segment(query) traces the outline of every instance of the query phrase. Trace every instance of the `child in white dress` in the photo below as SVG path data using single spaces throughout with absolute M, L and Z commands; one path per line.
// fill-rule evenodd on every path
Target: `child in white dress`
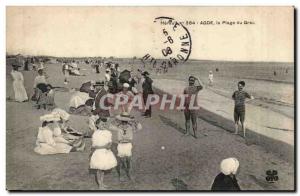
M 104 177 L 104 171 L 110 170 L 115 167 L 117 166 L 117 162 L 116 158 L 112 152 L 110 148 L 111 148 L 112 140 L 112 136 L 111 132 L 105 129 L 105 125 L 106 119 L 100 119 L 96 124 L 96 125 L 98 129 L 93 133 L 92 138 L 92 154 L 90 160 L 90 168 L 92 169 L 96 169 L 96 182 L 97 182 L 100 189 L 106 189 L 106 185 L 103 183 Z M 99 121 L 103 121 L 100 123 Z

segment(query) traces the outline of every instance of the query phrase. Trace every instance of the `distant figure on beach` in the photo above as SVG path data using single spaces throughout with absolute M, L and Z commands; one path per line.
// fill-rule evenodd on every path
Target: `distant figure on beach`
M 218 70 L 220 69 L 216 68 L 216 72 L 220 71 Z
M 69 80 L 70 70 L 70 68 L 67 62 L 64 62 L 62 66 L 62 71 L 64 75 L 64 83 L 65 85 L 68 84 Z
M 233 93 L 232 98 L 233 99 L 235 103 L 234 112 L 235 130 L 235 134 L 238 134 L 239 125 L 239 121 L 240 121 L 242 126 L 244 137 L 245 139 L 246 135 L 246 129 L 244 121 L 245 121 L 245 102 L 246 98 L 253 99 L 254 99 L 254 97 L 250 95 L 250 94 L 243 90 L 245 86 L 245 82 L 243 81 L 239 81 L 238 84 L 238 90 Z
M 25 60 L 24 71 L 29 71 L 29 60 L 27 59 Z
M 221 162 L 220 167 L 221 173 L 220 173 L 216 176 L 212 185 L 211 190 L 216 191 L 239 191 L 241 190 L 237 181 L 236 176 L 239 166 L 239 161 L 235 158 L 228 158 L 226 159 L 225 159 Z
M 96 60 L 94 65 L 96 73 L 99 74 L 100 72 L 99 67 L 100 69 L 100 62 L 97 60 Z
M 213 72 L 211 71 L 209 71 L 208 82 L 209 82 L 209 86 L 213 86 Z
M 105 80 L 105 85 L 108 86 L 108 84 L 111 78 L 110 73 L 110 69 L 107 68 L 105 72 L 105 76 L 104 74 Z
M 274 74 L 275 77 L 277 74 L 275 70 L 273 74 Z
M 22 73 L 18 71 L 19 66 L 17 65 L 13 65 L 13 70 L 11 71 L 11 75 L 13 79 L 13 86 L 15 97 L 15 101 L 20 102 L 24 102 L 28 100 L 28 98 L 24 85 L 24 78 Z
M 199 91 L 203 89 L 203 83 L 198 79 L 193 76 L 190 76 L 188 80 L 189 84 L 189 86 L 185 88 L 183 94 L 184 94 L 189 96 L 185 98 L 184 108 L 185 107 L 184 111 L 185 119 L 186 132 L 185 134 L 186 136 L 190 135 L 190 121 L 192 121 L 192 126 L 194 134 L 193 136 L 196 138 L 197 138 L 196 134 L 197 128 L 197 112 L 195 109 L 191 109 L 190 106 L 197 106 L 197 99 Z M 190 98 L 193 96 L 195 96 L 194 100 Z M 198 84 L 195 84 L 196 80 Z M 191 103 L 191 101 L 194 101 L 194 103 Z
M 153 94 L 154 93 L 152 87 L 153 80 L 148 76 L 150 75 L 146 70 L 142 75 L 144 76 L 144 80 L 142 84 L 143 94 L 143 99 L 145 106 L 147 101 L 149 95 Z M 151 105 L 148 106 L 150 107 L 145 109 L 145 113 L 142 115 L 146 118 L 147 118 L 151 117 L 152 113 L 151 109 Z

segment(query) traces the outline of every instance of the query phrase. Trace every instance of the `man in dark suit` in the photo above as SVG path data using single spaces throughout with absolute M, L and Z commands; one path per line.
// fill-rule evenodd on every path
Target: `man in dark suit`
M 143 91 L 143 99 L 145 106 L 147 102 L 148 95 L 153 94 L 153 92 L 152 85 L 153 81 L 149 76 L 150 74 L 146 71 L 142 74 L 144 77 L 144 81 L 142 85 Z M 148 107 L 150 108 L 146 108 L 144 115 L 146 118 L 151 117 L 151 105 Z

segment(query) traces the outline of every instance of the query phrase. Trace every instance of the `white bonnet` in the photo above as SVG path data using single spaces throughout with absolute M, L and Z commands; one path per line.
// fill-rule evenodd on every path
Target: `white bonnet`
M 235 175 L 239 167 L 239 162 L 236 158 L 230 157 L 232 158 L 228 158 L 223 160 L 222 161 L 220 165 L 220 169 L 223 174 L 228 175 L 233 174 Z

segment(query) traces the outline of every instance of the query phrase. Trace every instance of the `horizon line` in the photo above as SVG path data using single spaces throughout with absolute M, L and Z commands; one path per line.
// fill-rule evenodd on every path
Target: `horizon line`
M 107 57 L 99 56 L 60 56 L 42 55 L 35 55 L 23 54 L 17 53 L 19 54 L 6 54 L 6 58 L 8 56 L 23 56 L 36 57 L 40 57 L 59 58 L 102 58 L 111 59 L 111 57 L 113 57 L 113 59 L 132 59 L 135 57 L 137 58 L 135 60 L 139 59 L 139 60 L 143 57 L 136 57 L 138 56 L 131 57 L 122 57 L 111 56 Z M 224 62 L 241 62 L 245 63 L 249 62 L 253 62 L 260 63 L 258 62 L 265 63 L 295 63 L 295 61 L 278 61 L 274 60 L 270 61 L 266 61 L 260 60 L 262 61 L 248 60 L 223 60 L 205 59 L 199 59 L 191 58 L 188 60 L 193 61 L 205 61 Z M 158 60 L 165 60 L 163 59 L 155 58 Z

